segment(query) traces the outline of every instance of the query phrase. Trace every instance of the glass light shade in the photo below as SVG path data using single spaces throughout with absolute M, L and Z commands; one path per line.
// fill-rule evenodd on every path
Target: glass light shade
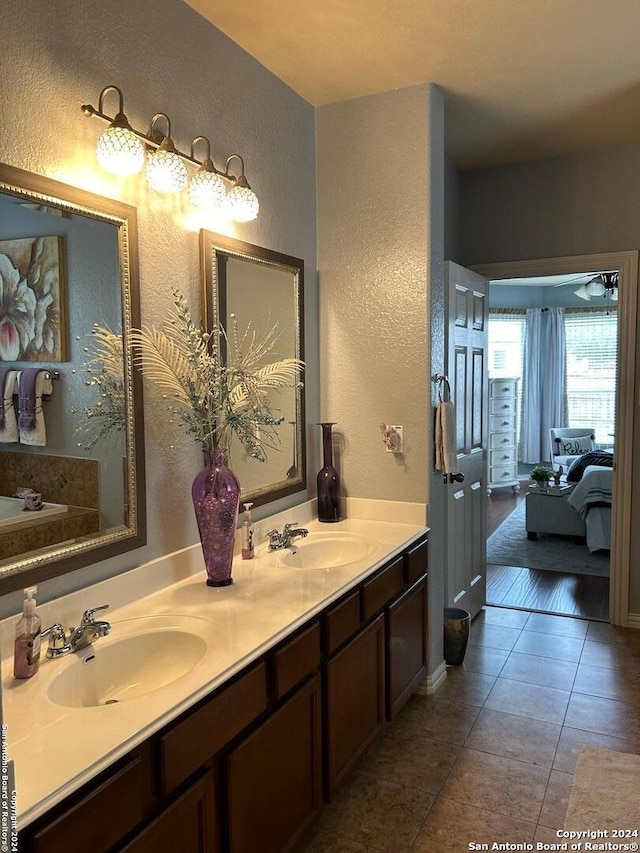
M 144 164 L 145 152 L 143 144 L 133 131 L 125 127 L 111 125 L 105 130 L 98 141 L 96 151 L 99 164 L 107 172 L 124 177 L 135 174 L 141 171 Z
M 214 172 L 199 170 L 192 178 L 189 184 L 188 193 L 190 199 L 193 205 L 199 208 L 211 208 L 222 207 L 225 202 L 227 194 L 225 184 L 222 178 Z
M 259 211 L 259 202 L 257 196 L 248 186 L 236 185 L 231 188 L 227 194 L 227 212 L 232 219 L 239 222 L 250 221 L 256 218 Z
M 610 293 L 610 297 L 612 301 L 617 302 L 618 300 L 618 288 L 617 286 L 612 289 Z
M 171 151 L 159 149 L 154 153 L 148 156 L 146 171 L 146 178 L 150 188 L 163 193 L 178 193 L 186 186 L 188 175 L 187 168 L 179 155 Z
M 579 289 L 574 292 L 575 295 L 587 301 L 591 301 L 591 296 L 588 291 L 587 286 L 583 284 Z
M 602 296 L 605 292 L 605 286 L 601 278 L 597 277 L 591 281 L 586 285 L 586 289 L 587 293 L 591 296 Z

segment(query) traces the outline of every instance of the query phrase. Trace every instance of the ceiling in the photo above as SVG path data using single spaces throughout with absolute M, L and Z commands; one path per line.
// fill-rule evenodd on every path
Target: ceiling
M 616 146 L 640 144 L 640 2 L 636 0 L 462 0 L 220 0 L 184 0 L 312 104 L 317 106 L 430 81 L 439 85 L 445 93 L 447 153 L 460 168 L 478 168 Z

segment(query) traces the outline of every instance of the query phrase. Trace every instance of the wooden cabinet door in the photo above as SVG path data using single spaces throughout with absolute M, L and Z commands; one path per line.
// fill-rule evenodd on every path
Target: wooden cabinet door
M 326 741 L 327 763 L 326 788 L 327 798 L 331 799 L 354 763 L 368 746 L 384 723 L 384 615 L 381 615 L 326 664 Z
M 321 739 L 320 676 L 316 675 L 250 736 L 229 754 L 227 761 L 227 780 L 229 831 L 229 850 L 233 853 L 276 853 L 290 849 L 315 818 L 321 807 Z
M 387 719 L 392 720 L 427 672 L 427 582 L 424 580 L 417 583 L 388 608 L 387 661 Z
M 211 771 L 183 794 L 129 844 L 123 849 L 121 853 L 158 853 L 158 851 L 180 851 L 180 853 L 220 853 L 220 824 L 216 791 L 213 772 Z

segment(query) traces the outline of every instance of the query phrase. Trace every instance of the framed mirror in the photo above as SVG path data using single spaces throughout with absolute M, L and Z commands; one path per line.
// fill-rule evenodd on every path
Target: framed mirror
M 55 577 L 146 544 L 143 408 L 140 374 L 133 367 L 127 332 L 139 323 L 139 305 L 136 213 L 133 207 L 0 163 L 0 376 L 2 404 L 0 414 L 0 594 Z
M 277 324 L 277 341 L 267 360 L 273 361 L 288 357 L 304 360 L 304 262 L 299 259 L 204 230 L 200 234 L 203 320 L 207 331 L 219 324 L 228 330 L 231 314 L 235 314 L 241 336 L 247 328 L 261 336 Z M 236 438 L 232 443 L 229 463 L 241 485 L 241 500 L 259 505 L 306 489 L 305 412 L 303 375 L 292 387 L 271 389 L 271 404 L 283 421 L 278 429 L 279 445 L 267 451 L 267 462 L 260 462 L 250 457 Z

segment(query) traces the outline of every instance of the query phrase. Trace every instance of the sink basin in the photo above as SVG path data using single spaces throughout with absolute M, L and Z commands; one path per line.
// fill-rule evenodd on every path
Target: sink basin
M 90 707 L 114 704 L 140 697 L 169 684 L 191 671 L 203 657 L 207 649 L 207 642 L 198 635 L 179 628 L 163 628 L 143 632 L 108 641 L 98 640 L 95 645 L 70 656 L 68 666 L 52 680 L 48 690 L 48 698 L 53 703 L 69 707 Z
M 287 551 L 283 552 L 279 561 L 281 565 L 304 569 L 331 569 L 351 564 L 374 554 L 378 549 L 378 543 L 355 534 L 339 533 L 312 533 L 308 538 L 296 540 Z

